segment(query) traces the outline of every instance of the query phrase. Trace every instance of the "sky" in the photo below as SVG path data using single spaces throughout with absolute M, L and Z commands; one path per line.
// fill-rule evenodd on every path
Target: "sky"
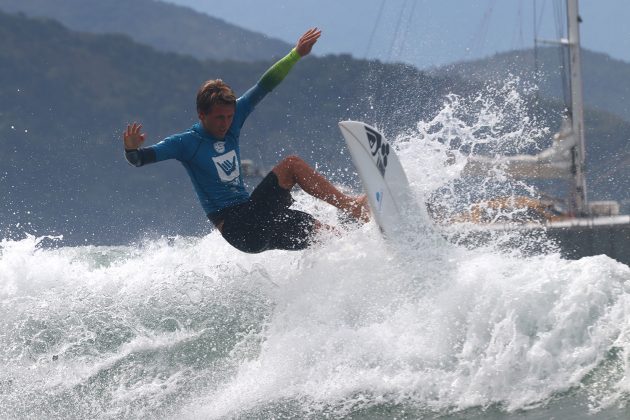
M 245 28 L 293 43 L 306 28 L 316 25 L 323 30 L 323 35 L 314 52 L 319 54 L 336 53 L 348 53 L 358 58 L 376 58 L 385 61 L 402 61 L 424 68 L 487 56 L 498 52 L 522 48 L 532 48 L 535 39 L 558 39 L 558 28 L 566 28 L 562 0 L 301 0 L 233 0 L 227 1 L 205 0 L 165 0 L 172 3 L 187 6 Z M 630 0 L 582 0 L 580 4 L 582 46 L 591 50 L 606 53 L 615 58 L 630 62 L 630 24 Z M 535 6 L 537 19 L 533 19 Z M 563 17 L 557 18 L 559 10 Z

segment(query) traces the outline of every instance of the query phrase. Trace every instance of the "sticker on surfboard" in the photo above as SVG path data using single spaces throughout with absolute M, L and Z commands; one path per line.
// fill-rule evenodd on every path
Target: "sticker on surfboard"
M 402 215 L 408 208 L 412 196 L 406 175 L 398 158 L 386 139 L 378 130 L 364 123 L 356 121 L 341 121 L 339 126 L 345 140 L 354 165 L 360 177 L 368 199 L 371 211 L 375 221 L 386 236 L 393 236 L 400 225 Z

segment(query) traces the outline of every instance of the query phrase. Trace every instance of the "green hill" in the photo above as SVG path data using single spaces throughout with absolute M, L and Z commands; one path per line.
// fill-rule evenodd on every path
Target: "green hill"
M 234 26 L 222 20 L 200 13 L 188 8 L 154 0 L 0 0 L 0 10 L 11 13 L 21 12 L 33 17 L 47 17 L 58 21 L 73 30 L 92 33 L 115 33 L 127 35 L 138 42 L 151 46 L 160 51 L 193 55 L 198 58 L 247 61 L 264 60 L 283 54 L 290 46 L 285 42 Z

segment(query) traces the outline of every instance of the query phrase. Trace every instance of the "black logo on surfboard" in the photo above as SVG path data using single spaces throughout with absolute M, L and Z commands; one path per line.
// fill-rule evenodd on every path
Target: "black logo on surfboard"
M 389 153 L 389 145 L 386 140 L 383 139 L 382 135 L 378 132 L 374 130 L 369 127 L 365 126 L 366 133 L 372 156 L 375 158 L 375 163 L 381 174 L 384 178 L 387 165 L 387 157 Z

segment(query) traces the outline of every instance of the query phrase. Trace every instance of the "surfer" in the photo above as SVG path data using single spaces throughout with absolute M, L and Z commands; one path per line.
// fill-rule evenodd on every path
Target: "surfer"
M 308 55 L 322 33 L 319 29 L 313 28 L 304 33 L 290 53 L 267 70 L 256 84 L 237 99 L 231 88 L 220 79 L 206 81 L 199 89 L 196 100 L 199 122 L 193 125 L 188 131 L 170 136 L 152 146 L 141 148 L 146 136 L 142 131 L 142 125 L 135 122 L 127 126 L 123 134 L 126 160 L 136 167 L 173 158 L 180 161 L 187 171 L 205 213 L 227 242 L 243 252 L 256 253 L 273 249 L 296 250 L 307 248 L 313 241 L 317 230 L 329 228 L 307 213 L 288 208 L 293 202 L 290 190 L 297 184 L 307 193 L 330 204 L 359 220 L 367 221 L 366 196 L 352 197 L 340 191 L 298 156 L 289 156 L 276 165 L 254 190 L 250 196 L 245 189 L 242 177 L 239 139 L 241 127 L 256 105 L 281 82 L 300 58 Z

